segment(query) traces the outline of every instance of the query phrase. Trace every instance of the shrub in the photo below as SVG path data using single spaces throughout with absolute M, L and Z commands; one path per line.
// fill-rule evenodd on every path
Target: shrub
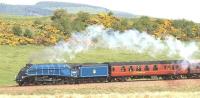
M 38 19 L 33 22 L 35 23 L 33 24 L 38 25 L 42 24 L 41 20 Z
M 76 20 L 78 20 L 82 22 L 87 22 L 89 20 L 90 16 L 90 14 L 86 12 L 81 12 L 81 10 L 78 14 L 77 12 L 77 16 Z
M 63 32 L 65 33 L 63 34 L 70 35 L 71 31 L 72 31 L 71 22 L 70 18 L 68 14 L 65 10 L 61 9 L 55 11 L 53 17 L 52 15 L 51 19 L 54 23 L 54 24 L 57 28 Z
M 28 30 L 30 29 L 25 29 L 24 36 L 27 37 L 31 38 L 33 35 L 32 31 Z
M 23 36 L 23 32 L 21 27 L 19 25 L 15 25 L 12 27 L 12 31 L 15 35 L 19 36 Z

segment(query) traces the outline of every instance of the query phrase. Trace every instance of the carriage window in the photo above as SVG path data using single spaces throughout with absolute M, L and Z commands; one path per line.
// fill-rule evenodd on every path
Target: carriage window
M 147 71 L 149 71 L 149 67 L 150 66 L 146 65 L 144 70 Z
M 156 65 L 154 65 L 153 70 L 158 70 L 158 66 Z
M 133 66 L 130 66 L 129 69 L 130 72 L 134 71 L 133 70 Z
M 168 65 L 168 69 L 171 69 L 171 67 L 172 66 Z
M 179 67 L 180 66 L 176 65 L 176 69 L 179 69 Z
M 166 64 L 164 67 L 165 71 L 167 68 Z
M 139 64 L 137 67 L 137 71 L 141 71 L 141 66 Z
M 113 73 L 115 70 L 115 68 L 113 66 L 112 69 Z
M 125 66 L 122 66 L 121 68 L 121 72 L 125 72 L 126 71 Z
M 175 65 L 172 65 L 172 70 L 176 69 L 175 68 Z

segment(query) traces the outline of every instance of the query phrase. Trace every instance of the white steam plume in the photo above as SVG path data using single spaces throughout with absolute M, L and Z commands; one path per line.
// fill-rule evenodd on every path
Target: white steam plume
M 45 50 L 45 59 L 49 60 L 53 62 L 58 61 L 65 61 L 64 56 L 69 56 L 70 58 L 74 58 L 76 54 L 94 48 L 118 49 L 124 49 L 140 53 L 146 53 L 152 57 L 155 57 L 155 55 L 165 52 L 167 57 L 173 57 L 174 55 L 178 55 L 183 59 L 190 59 L 193 54 L 197 52 L 199 52 L 199 48 L 195 42 L 185 43 L 178 40 L 171 36 L 166 37 L 166 39 L 164 40 L 157 39 L 151 35 L 150 35 L 145 32 L 140 32 L 136 30 L 128 30 L 123 32 L 115 31 L 111 29 L 106 29 L 102 26 L 93 25 L 86 28 L 85 32 L 81 32 L 73 33 L 70 39 L 66 42 L 62 41 L 58 43 L 53 47 Z

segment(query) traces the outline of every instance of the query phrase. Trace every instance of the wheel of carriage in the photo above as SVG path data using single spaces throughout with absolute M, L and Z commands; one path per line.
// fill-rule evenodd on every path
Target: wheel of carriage
M 177 79 L 181 79 L 181 75 L 177 75 L 176 78 Z
M 122 82 L 126 82 L 126 78 L 124 76 L 122 79 Z

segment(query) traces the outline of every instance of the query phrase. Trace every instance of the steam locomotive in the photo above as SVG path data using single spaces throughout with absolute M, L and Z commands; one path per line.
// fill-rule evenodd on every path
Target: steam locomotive
M 193 78 L 199 78 L 200 76 L 200 64 L 199 62 L 191 63 L 189 61 L 183 60 L 166 60 L 164 61 L 149 61 L 127 62 L 117 62 L 95 63 L 85 63 L 81 64 L 69 63 L 63 63 L 41 64 L 28 64 L 23 68 L 20 70 L 16 78 L 16 82 L 21 86 L 26 85 L 39 85 L 66 84 L 75 84 L 84 83 L 105 82 L 116 82 L 138 79 L 142 78 L 149 79 L 147 78 L 154 79 L 161 79 L 165 80 L 172 79 Z

